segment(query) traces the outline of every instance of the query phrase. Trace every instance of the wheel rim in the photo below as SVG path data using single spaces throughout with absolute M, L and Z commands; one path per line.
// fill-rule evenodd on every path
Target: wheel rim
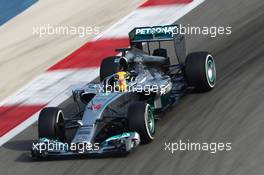
M 214 87 L 216 79 L 216 70 L 215 63 L 212 56 L 210 55 L 208 55 L 206 61 L 206 75 L 208 83 L 210 87 Z
M 152 137 L 154 135 L 155 131 L 155 123 L 153 114 L 150 108 L 148 108 L 147 115 L 147 125 L 149 132 L 151 135 Z

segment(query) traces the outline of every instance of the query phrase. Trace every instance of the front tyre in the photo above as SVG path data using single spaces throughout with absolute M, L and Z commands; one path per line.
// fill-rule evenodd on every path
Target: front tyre
M 199 91 L 200 92 L 205 92 L 209 91 L 214 88 L 216 81 L 216 69 L 215 62 L 212 55 L 210 53 L 206 52 L 193 52 L 195 53 L 190 53 L 187 57 L 185 63 L 184 73 L 187 80 L 188 85 L 195 88 L 195 90 Z
M 66 140 L 65 129 L 64 115 L 61 109 L 56 107 L 49 107 L 42 109 L 39 115 L 38 123 L 38 127 L 39 137 L 40 138 L 57 139 L 63 142 Z
M 149 104 L 147 104 L 143 102 L 134 102 L 129 106 L 128 111 L 128 126 L 130 131 L 134 131 L 138 133 L 140 136 L 141 143 L 146 144 L 154 140 L 155 130 L 155 123 L 154 116 Z

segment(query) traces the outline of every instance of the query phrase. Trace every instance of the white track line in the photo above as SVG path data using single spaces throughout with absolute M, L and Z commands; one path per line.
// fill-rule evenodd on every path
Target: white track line
M 47 104 L 63 92 L 69 91 L 75 87 L 79 87 L 84 85 L 88 83 L 98 76 L 99 72 L 99 68 L 88 68 L 84 69 L 70 69 L 58 70 L 46 72 L 38 77 L 27 85 L 16 94 L 10 97 L 8 101 L 6 101 L 4 105 L 10 106 L 17 105 L 40 105 Z M 66 93 L 69 95 L 71 94 Z

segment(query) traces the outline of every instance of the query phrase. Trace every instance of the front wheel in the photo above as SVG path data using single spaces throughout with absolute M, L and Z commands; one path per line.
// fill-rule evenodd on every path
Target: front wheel
M 130 131 L 134 131 L 138 133 L 140 136 L 141 143 L 146 144 L 154 140 L 155 130 L 155 123 L 154 116 L 149 104 L 147 104 L 143 102 L 134 102 L 129 106 L 128 111 L 128 126 Z
M 48 107 L 43 109 L 42 109 L 39 115 L 38 123 L 38 127 L 39 137 L 40 138 L 57 139 L 63 142 L 64 141 L 66 140 L 65 128 L 64 117 L 62 110 L 56 107 Z
M 216 69 L 215 62 L 212 55 L 210 53 L 206 52 L 195 52 L 189 54 L 186 59 L 185 64 L 184 70 L 185 76 L 187 80 L 188 85 L 194 87 L 197 91 L 201 92 L 205 92 L 209 91 L 215 87 L 216 81 Z

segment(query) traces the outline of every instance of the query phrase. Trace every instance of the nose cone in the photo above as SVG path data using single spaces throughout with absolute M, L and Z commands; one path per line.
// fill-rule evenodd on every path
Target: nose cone
M 72 139 L 72 143 L 81 143 L 83 142 L 92 143 L 93 139 L 93 135 L 94 129 L 93 127 L 80 127 L 77 131 L 73 140 Z

